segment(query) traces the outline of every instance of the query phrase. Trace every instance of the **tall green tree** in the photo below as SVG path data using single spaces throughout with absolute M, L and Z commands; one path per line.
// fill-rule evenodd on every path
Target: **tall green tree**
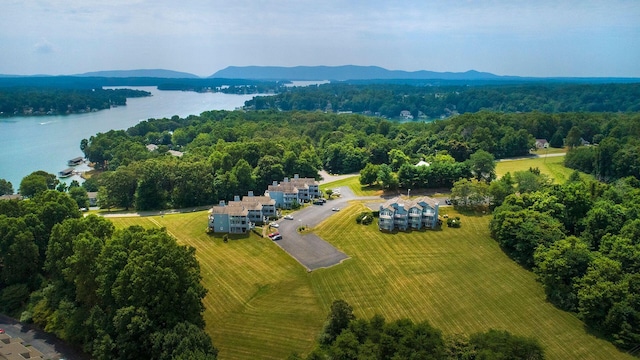
M 4 179 L 0 179 L 0 196 L 3 195 L 11 195 L 15 192 L 14 191 L 12 183 Z
M 577 293 L 575 289 L 575 285 L 586 272 L 588 267 L 593 259 L 593 255 L 589 248 L 589 244 L 576 237 L 572 236 L 547 245 L 542 245 L 537 248 L 534 254 L 535 272 L 543 285 L 548 300 L 560 308 L 569 311 L 576 311 L 578 303 Z
M 496 178 L 495 167 L 495 160 L 494 156 L 490 153 L 481 149 L 470 155 L 468 162 L 470 170 L 474 177 L 479 181 L 484 181 L 488 183 Z

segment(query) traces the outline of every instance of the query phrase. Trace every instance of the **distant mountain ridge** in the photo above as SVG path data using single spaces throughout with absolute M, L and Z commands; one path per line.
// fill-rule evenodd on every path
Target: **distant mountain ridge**
M 137 69 L 133 70 L 119 70 L 97 71 L 73 75 L 73 76 L 86 77 L 108 77 L 112 78 L 135 77 L 165 78 L 200 78 L 199 76 L 189 73 L 163 69 Z
M 345 66 L 303 66 L 289 67 L 267 66 L 246 66 L 242 67 L 230 66 L 213 74 L 209 78 L 239 78 L 261 80 L 300 80 L 304 81 L 321 80 L 335 80 L 342 81 L 346 80 L 395 79 L 417 79 L 462 80 L 493 80 L 524 79 L 516 76 L 499 76 L 491 73 L 472 70 L 464 72 L 438 72 L 422 70 L 418 71 L 389 70 L 376 66 L 343 65 Z

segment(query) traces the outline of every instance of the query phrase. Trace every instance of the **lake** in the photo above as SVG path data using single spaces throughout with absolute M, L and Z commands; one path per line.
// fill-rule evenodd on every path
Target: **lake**
M 0 177 L 11 182 L 16 192 L 23 177 L 38 169 L 54 174 L 67 168 L 67 160 L 84 155 L 80 149 L 80 141 L 97 133 L 123 129 L 136 125 L 139 121 L 151 118 L 168 118 L 177 115 L 183 118 L 189 115 L 198 115 L 207 110 L 233 110 L 244 105 L 245 101 L 256 95 L 232 95 L 220 93 L 201 93 L 181 91 L 161 91 L 153 87 L 127 87 L 151 92 L 153 96 L 149 97 L 127 99 L 127 105 L 91 113 L 51 116 L 18 117 L 0 118 Z M 64 179 L 67 183 L 79 177 L 75 176 Z M 77 169 L 86 169 L 86 165 L 82 165 Z

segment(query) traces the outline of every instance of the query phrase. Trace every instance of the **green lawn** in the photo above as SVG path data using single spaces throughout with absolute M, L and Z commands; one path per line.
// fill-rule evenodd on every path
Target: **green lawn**
M 546 349 L 547 359 L 633 359 L 614 348 L 611 344 L 588 334 L 579 320 L 545 301 L 543 289 L 531 272 L 524 270 L 506 256 L 488 234 L 489 216 L 462 216 L 462 228 L 408 233 L 381 234 L 374 224 L 367 226 L 356 225 L 354 218 L 365 207 L 355 202 L 314 229 L 321 236 L 352 257 L 340 265 L 307 273 L 305 269 L 272 242 L 253 235 L 242 237 L 223 243 L 221 236 L 214 237 L 205 234 L 206 214 L 202 212 L 157 217 L 112 219 L 118 227 L 136 224 L 149 227 L 162 225 L 182 243 L 196 247 L 204 284 L 210 291 L 205 299 L 207 331 L 220 351 L 220 359 L 282 359 L 294 351 L 305 354 L 312 348 L 333 299 L 344 299 L 354 307 L 357 316 L 369 317 L 378 312 L 390 320 L 407 317 L 416 321 L 427 320 L 446 333 L 468 333 L 495 328 L 538 338 Z M 442 208 L 442 212 L 453 212 L 452 208 Z
M 544 174 L 548 175 L 557 183 L 564 183 L 569 177 L 574 170 L 564 166 L 564 156 L 556 156 L 558 157 L 537 158 L 501 161 L 496 163 L 496 173 L 499 178 L 508 172 L 525 171 L 531 168 L 537 168 Z M 592 178 L 589 174 L 580 174 L 585 178 Z
M 359 176 L 355 176 L 327 183 L 319 186 L 322 192 L 326 191 L 326 189 L 333 189 L 345 186 L 349 187 L 353 192 L 357 196 L 375 196 L 380 195 L 384 192 L 380 187 L 376 186 L 364 186 L 360 184 L 359 180 Z

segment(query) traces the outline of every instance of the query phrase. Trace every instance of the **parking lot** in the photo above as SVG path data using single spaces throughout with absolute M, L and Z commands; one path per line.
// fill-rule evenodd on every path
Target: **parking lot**
M 342 208 L 348 205 L 348 201 L 356 198 L 348 188 L 340 188 L 341 196 L 329 201 L 323 205 L 310 205 L 299 211 L 292 214 L 293 219 L 282 219 L 278 221 L 279 226 L 277 230 L 283 238 L 274 242 L 310 271 L 335 265 L 349 258 L 349 256 L 314 234 L 300 234 L 297 230 L 299 226 L 314 227 L 330 216 L 337 213 L 332 208 Z

